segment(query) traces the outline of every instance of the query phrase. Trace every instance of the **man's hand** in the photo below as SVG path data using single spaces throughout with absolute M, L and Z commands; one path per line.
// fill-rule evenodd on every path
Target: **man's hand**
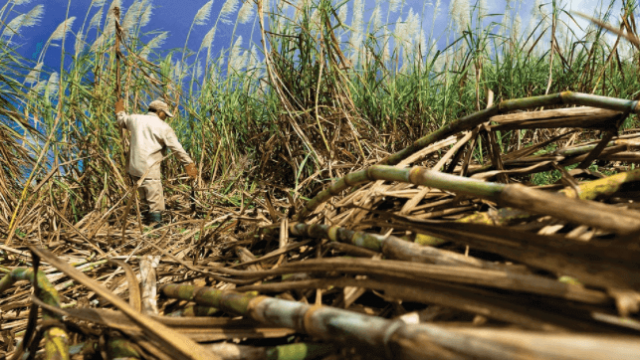
M 191 163 L 187 165 L 186 166 L 186 172 L 189 177 L 193 180 L 194 180 L 197 178 L 198 172 L 196 168 L 195 163 Z
M 115 110 L 116 114 L 120 113 L 125 111 L 124 106 L 124 101 L 121 97 L 121 99 L 118 99 L 115 105 Z

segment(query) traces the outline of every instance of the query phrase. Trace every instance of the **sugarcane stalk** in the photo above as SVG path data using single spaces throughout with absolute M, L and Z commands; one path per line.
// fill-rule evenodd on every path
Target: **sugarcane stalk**
M 117 359 L 121 360 L 130 359 L 141 359 L 140 353 L 136 344 L 126 339 L 114 337 L 109 337 L 106 342 L 106 348 L 109 359 Z M 90 340 L 85 342 L 70 346 L 69 349 L 69 354 L 72 356 L 82 354 L 86 358 L 93 354 L 95 354 L 98 349 L 98 343 L 94 340 Z
M 189 306 L 179 310 L 173 312 L 166 315 L 166 316 L 171 317 L 200 317 L 211 316 L 219 312 L 219 310 L 215 308 L 206 306 L 196 305 L 192 305 L 194 306 Z
M 209 346 L 209 349 L 225 360 L 306 360 L 317 359 L 327 355 L 335 350 L 335 346 L 328 344 L 321 344 L 301 343 L 289 344 L 272 347 L 258 347 L 228 343 L 220 343 Z
M 344 344 L 363 346 L 395 359 L 465 359 L 478 358 L 531 360 L 536 359 L 608 359 L 614 357 L 618 359 L 636 359 L 640 349 L 640 343 L 636 337 L 619 337 L 547 333 L 507 330 L 464 329 L 448 328 L 431 324 L 408 325 L 401 321 L 395 321 L 325 306 L 313 306 L 297 302 L 261 296 L 256 296 L 188 285 L 167 284 L 159 290 L 167 297 L 183 300 L 194 301 L 202 305 L 216 307 L 228 312 L 249 317 L 266 324 L 291 328 L 327 341 L 335 341 Z M 590 354 L 584 354 L 584 344 L 590 344 Z
M 34 270 L 31 268 L 16 268 L 6 275 L 0 281 L 0 294 L 7 290 L 16 282 L 22 280 L 27 280 L 33 284 L 35 280 L 39 289 L 39 298 L 45 303 L 52 306 L 60 307 L 60 302 L 57 290 L 53 286 L 47 279 L 46 275 L 40 270 L 34 279 Z M 64 360 L 69 359 L 69 352 L 68 335 L 64 329 L 57 327 L 52 327 L 46 330 L 45 335 L 45 359 L 50 360 Z M 59 320 L 59 317 L 45 310 L 43 313 L 43 320 Z
M 492 116 L 511 111 L 529 109 L 544 106 L 561 105 L 576 105 L 597 107 L 631 113 L 639 113 L 640 109 L 638 101 L 613 98 L 609 97 L 567 91 L 560 93 L 551 95 L 539 96 L 503 101 L 493 106 L 481 111 L 474 113 L 445 125 L 436 131 L 428 135 L 417 140 L 412 144 L 406 148 L 384 159 L 378 164 L 383 165 L 394 165 L 413 154 L 435 142 L 439 141 L 458 132 L 468 130 L 486 121 Z
M 350 244 L 378 252 L 382 252 L 388 258 L 433 264 L 446 265 L 472 266 L 480 268 L 505 270 L 505 266 L 462 255 L 454 252 L 421 245 L 393 236 L 386 236 L 359 231 L 350 230 L 342 227 L 318 224 L 290 223 L 288 228 L 290 236 L 320 238 L 326 238 L 332 241 Z M 280 227 L 272 227 L 262 229 L 261 234 L 276 233 Z
M 118 338 L 110 338 L 107 342 L 107 353 L 110 359 L 141 359 L 142 357 L 139 352 L 135 344 L 126 339 Z
M 308 202 L 296 217 L 296 221 L 301 221 L 321 204 L 327 201 L 332 197 L 351 187 L 373 181 L 380 180 L 404 182 L 411 183 L 410 173 L 416 169 L 426 171 L 432 174 L 431 181 L 427 181 L 423 184 L 415 184 L 444 189 L 450 188 L 447 183 L 454 179 L 452 186 L 458 191 L 471 194 L 482 197 L 486 197 L 493 198 L 499 195 L 505 185 L 479 181 L 450 175 L 421 168 L 415 167 L 411 169 L 401 169 L 389 166 L 379 165 L 375 165 L 366 169 L 348 174 L 321 192 Z
M 122 35 L 122 30 L 119 23 L 120 15 L 120 7 L 114 7 L 113 9 L 115 26 L 115 69 L 116 73 L 115 88 L 114 92 L 116 101 L 120 100 L 122 93 L 121 87 L 120 48 L 120 42 Z M 121 127 L 120 132 L 122 149 L 125 160 L 125 169 L 127 169 L 129 165 L 129 152 L 127 148 L 126 135 L 125 129 Z
M 315 344 L 299 343 L 297 344 L 292 344 L 277 346 L 266 350 L 266 356 L 267 360 L 304 360 L 320 358 L 336 350 L 332 344 Z
M 640 231 L 640 216 L 631 211 L 622 211 L 609 205 L 586 201 L 581 199 L 567 198 L 563 196 L 529 188 L 519 184 L 501 184 L 488 182 L 432 171 L 422 167 L 417 167 L 401 169 L 395 167 L 380 165 L 374 165 L 364 170 L 348 174 L 312 199 L 299 213 L 296 220 L 300 221 L 320 205 L 347 188 L 363 183 L 380 180 L 404 182 L 454 192 L 458 194 L 474 196 L 495 202 L 502 206 L 512 207 L 536 214 L 549 215 L 565 221 L 586 225 L 624 235 Z
M 193 301 L 201 305 L 216 307 L 224 311 L 249 317 L 266 324 L 290 328 L 297 330 L 327 341 L 334 341 L 344 344 L 374 347 L 383 352 L 391 334 L 387 333 L 392 321 L 339 309 L 321 306 L 313 306 L 292 301 L 284 300 L 249 294 L 242 294 L 210 288 L 185 285 L 167 284 L 160 289 L 161 293 L 170 298 Z M 417 351 L 423 358 L 466 359 L 425 340 Z M 402 341 L 398 341 L 398 346 L 406 346 Z
M 578 198 L 584 200 L 593 200 L 597 198 L 610 196 L 618 192 L 624 184 L 633 182 L 640 181 L 640 169 L 627 172 L 621 173 L 593 181 L 580 184 L 577 188 L 578 193 L 572 189 L 564 189 L 559 191 L 559 194 L 572 198 Z M 461 223 L 471 223 L 503 226 L 514 220 L 521 218 L 526 218 L 530 216 L 529 212 L 510 208 L 503 208 L 498 210 L 495 214 L 484 213 L 477 213 L 455 221 Z M 431 245 L 440 244 L 445 241 L 437 237 L 425 234 L 416 234 L 416 243 L 423 245 Z M 585 149 L 584 154 L 591 150 Z

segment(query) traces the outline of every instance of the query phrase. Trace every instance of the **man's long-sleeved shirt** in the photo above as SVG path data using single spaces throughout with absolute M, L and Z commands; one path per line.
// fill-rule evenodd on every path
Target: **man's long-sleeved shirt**
M 143 115 L 130 115 L 120 111 L 117 115 L 117 122 L 118 126 L 128 129 L 131 135 L 130 142 L 129 168 L 128 169 L 129 174 L 140 177 L 148 171 L 146 178 L 150 179 L 161 179 L 160 164 L 163 157 L 163 150 L 169 148 L 183 165 L 185 165 L 193 162 L 189 155 L 187 154 L 179 142 L 173 129 L 153 112 Z

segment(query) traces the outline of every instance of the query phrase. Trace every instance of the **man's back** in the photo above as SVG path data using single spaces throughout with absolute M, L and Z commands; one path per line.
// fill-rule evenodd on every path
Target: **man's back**
M 160 167 L 160 163 L 163 157 L 162 150 L 166 147 L 171 149 L 183 164 L 187 164 L 192 162 L 191 158 L 188 156 L 178 141 L 172 128 L 155 114 L 151 113 L 144 115 L 133 114 L 132 116 L 122 112 L 118 114 L 118 122 L 123 126 L 127 128 L 131 134 L 131 145 L 128 170 L 131 175 L 141 177 L 149 169 L 146 177 L 150 179 L 161 179 Z

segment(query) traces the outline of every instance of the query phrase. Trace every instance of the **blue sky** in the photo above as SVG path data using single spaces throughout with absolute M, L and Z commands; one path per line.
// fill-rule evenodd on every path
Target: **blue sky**
M 153 0 L 154 8 L 152 20 L 142 31 L 168 31 L 169 35 L 162 49 L 182 48 L 193 19 L 197 11 L 209 0 Z M 65 18 L 69 0 L 31 0 L 30 3 L 15 7 L 13 14 L 9 15 L 8 20 L 20 14 L 28 11 L 37 4 L 44 4 L 45 14 L 39 25 L 21 30 L 21 37 L 13 37 L 13 42 L 19 46 L 19 53 L 28 58 L 36 57 L 42 45 L 56 28 Z M 188 46 L 193 50 L 197 50 L 206 34 L 213 24 L 226 0 L 214 0 L 210 20 L 204 25 L 194 27 Z M 67 37 L 67 51 L 73 52 L 74 34 L 80 27 L 90 5 L 91 0 L 71 0 L 70 4 L 69 15 L 78 18 L 72 28 L 72 34 Z M 434 37 L 437 38 L 445 32 L 449 19 L 450 2 L 459 0 L 441 0 L 439 14 L 436 20 Z M 217 31 L 212 53 L 216 53 L 222 49 L 230 47 L 233 25 L 220 25 Z M 522 28 L 525 29 L 533 6 L 534 0 L 510 0 L 511 6 L 517 9 L 522 19 Z M 567 7 L 590 13 L 605 0 L 562 0 Z M 45 59 L 45 68 L 59 69 L 60 51 L 56 48 L 50 48 Z M 507 2 L 506 0 L 485 0 L 488 14 L 503 14 Z M 403 20 L 411 7 L 415 13 L 421 13 L 425 3 L 421 0 L 404 0 Z M 438 0 L 427 0 L 427 6 L 423 20 L 424 28 L 431 29 L 434 5 Z M 245 48 L 253 25 L 253 20 L 247 24 L 238 26 L 235 34 L 243 36 Z M 377 0 L 365 0 L 365 20 L 367 20 Z M 135 0 L 122 0 L 122 5 L 125 11 Z M 439 48 L 447 46 L 443 35 L 438 43 Z M 390 22 L 395 22 L 401 14 L 395 13 L 390 17 Z M 381 1 L 383 9 L 388 6 L 389 1 Z M 587 21 L 580 20 L 581 26 L 587 26 Z M 254 34 L 254 40 L 258 41 L 257 30 Z M 475 5 L 475 0 L 469 0 L 471 6 Z M 496 17 L 491 20 L 500 21 L 502 17 Z M 95 34 L 95 29 L 90 35 L 90 41 Z M 235 22 L 236 14 L 230 17 Z M 348 5 L 351 6 L 354 0 L 350 0 Z M 89 18 L 96 12 L 95 7 Z M 290 0 L 294 3 L 301 0 Z M 349 11 L 349 19 L 353 12 Z M 545 0 L 546 4 L 552 0 Z M 107 6 L 112 2 L 108 0 Z
M 169 31 L 169 36 L 162 49 L 182 48 L 186 39 L 189 28 L 196 13 L 208 0 L 153 0 L 155 7 L 151 21 L 144 30 L 149 31 L 156 30 Z M 34 5 L 41 4 L 45 5 L 45 15 L 39 25 L 21 30 L 21 37 L 12 40 L 21 46 L 19 52 L 24 56 L 31 58 L 38 50 L 59 24 L 65 20 L 68 0 L 33 0 L 28 4 L 15 7 L 16 13 L 8 18 L 30 10 Z M 197 50 L 202 40 L 213 24 L 225 0 L 216 0 L 213 4 L 211 17 L 207 24 L 202 26 L 195 26 L 190 37 L 189 48 Z M 69 16 L 74 16 L 78 19 L 71 30 L 75 32 L 79 29 L 91 2 L 90 0 L 71 0 L 69 12 Z M 219 27 L 214 43 L 214 53 L 222 48 L 228 48 L 233 25 L 224 25 Z M 436 29 L 444 29 L 448 21 L 449 0 L 443 0 L 441 4 Z M 45 66 L 54 68 L 59 66 L 59 52 L 50 48 L 45 59 Z M 411 8 L 416 12 L 422 12 L 423 0 L 405 0 L 404 14 Z M 252 22 L 238 27 L 235 35 L 242 35 L 245 41 L 251 32 Z M 501 12 L 504 8 L 504 1 L 488 1 L 490 7 L 489 12 Z M 432 20 L 433 6 L 428 7 L 425 16 L 425 24 L 429 27 Z M 74 41 L 72 34 L 67 40 L 68 51 L 71 51 Z M 370 12 L 373 8 L 374 0 L 367 0 L 365 6 Z M 123 0 L 123 6 L 125 10 L 132 4 L 134 0 Z M 398 13 L 392 16 L 391 21 L 397 20 Z

